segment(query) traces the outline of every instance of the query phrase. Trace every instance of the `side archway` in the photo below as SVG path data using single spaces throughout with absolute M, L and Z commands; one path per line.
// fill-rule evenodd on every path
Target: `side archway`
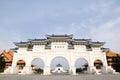
M 95 65 L 96 69 L 101 69 L 103 67 L 103 63 L 100 59 L 96 59 L 94 62 L 94 67 Z
M 86 73 L 87 71 L 87 69 L 89 65 L 88 61 L 84 58 L 80 58 L 76 59 L 76 60 L 74 65 L 76 69 L 76 73 L 79 73 L 77 74 L 82 73 Z
M 50 68 L 51 66 L 51 73 L 68 73 L 69 69 L 69 63 L 67 59 L 63 57 L 59 56 L 54 58 L 51 60 Z
M 40 58 L 35 58 L 31 61 L 31 65 L 33 73 L 41 74 L 45 71 L 43 71 L 44 65 L 44 61 Z
M 17 65 L 16 63 L 19 73 L 21 73 L 21 72 L 25 66 L 26 64 L 24 60 L 21 59 L 17 61 Z

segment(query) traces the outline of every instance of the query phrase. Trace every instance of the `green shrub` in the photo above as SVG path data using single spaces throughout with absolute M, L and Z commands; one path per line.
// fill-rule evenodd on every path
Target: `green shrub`
M 116 70 L 115 68 L 116 72 L 120 72 L 120 68 L 116 68 Z
M 5 71 L 4 70 L 4 69 L 0 69 L 0 73 Z
M 35 69 L 35 73 L 38 74 L 42 74 L 43 73 L 43 69 L 37 68 L 39 69 Z
M 84 69 L 78 68 L 76 69 L 76 73 L 81 73 L 83 70 Z

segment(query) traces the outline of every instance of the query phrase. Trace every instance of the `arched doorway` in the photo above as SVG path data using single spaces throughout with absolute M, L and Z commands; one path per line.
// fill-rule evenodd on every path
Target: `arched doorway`
M 64 57 L 58 56 L 60 57 L 56 57 L 52 59 L 50 67 L 51 67 L 51 73 L 54 74 L 66 74 L 64 73 L 68 74 L 69 72 L 69 64 L 67 60 L 67 59 L 64 58 Z
M 87 73 L 87 68 L 89 65 L 88 66 L 88 61 L 87 60 L 83 58 L 80 58 L 76 60 L 75 63 L 76 73 L 78 74 L 83 73 Z
M 21 72 L 25 66 L 26 64 L 24 60 L 18 60 L 17 63 L 17 67 L 20 74 Z
M 33 72 L 33 73 L 38 74 L 43 74 L 44 70 L 43 72 L 44 64 L 43 60 L 39 58 L 36 58 L 32 60 L 31 65 Z
M 94 61 L 94 66 L 95 66 L 97 70 L 101 70 L 101 69 L 103 65 L 102 61 L 98 59 Z

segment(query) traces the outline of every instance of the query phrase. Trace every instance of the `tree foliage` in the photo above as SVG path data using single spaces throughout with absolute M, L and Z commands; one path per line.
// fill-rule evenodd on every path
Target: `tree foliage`
M 43 73 L 43 69 L 37 68 L 39 69 L 35 69 L 35 73 L 38 74 L 42 74 Z
M 81 68 L 77 68 L 76 71 L 76 73 L 80 73 L 84 70 Z
M 0 56 L 0 72 L 3 72 L 5 67 L 5 60 L 3 56 Z
M 120 72 L 120 56 L 118 54 L 117 57 L 114 57 L 112 58 L 113 62 L 112 67 L 113 65 L 113 68 L 117 71 L 115 72 Z

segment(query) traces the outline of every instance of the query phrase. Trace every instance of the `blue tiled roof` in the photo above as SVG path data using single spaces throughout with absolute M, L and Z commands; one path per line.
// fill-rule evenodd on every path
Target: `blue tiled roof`
M 90 42 L 93 44 L 104 44 L 106 42 Z
M 15 44 L 28 44 L 30 42 L 15 42 Z
M 73 39 L 76 41 L 89 41 L 91 39 Z
M 103 50 L 109 50 L 109 48 L 100 48 Z
M 48 35 L 46 36 L 53 37 L 70 37 L 74 35 L 56 35 L 52 34 L 54 35 Z
M 9 50 L 18 50 L 18 48 L 12 48 Z
M 31 39 L 31 41 L 45 41 L 47 39 Z

